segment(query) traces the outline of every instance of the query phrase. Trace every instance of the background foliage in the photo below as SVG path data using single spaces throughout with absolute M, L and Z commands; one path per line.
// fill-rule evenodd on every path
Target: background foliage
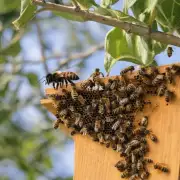
M 84 17 L 75 17 L 68 13 L 54 12 L 43 12 L 36 15 L 34 13 L 37 7 L 31 4 L 29 0 L 0 0 L 0 138 L 0 176 L 4 179 L 59 179 L 70 180 L 72 175 L 67 167 L 73 166 L 67 164 L 68 159 L 63 157 L 64 154 L 58 154 L 57 152 L 69 151 L 69 145 L 73 142 L 60 132 L 52 129 L 52 121 L 55 118 L 39 105 L 40 100 L 44 95 L 44 85 L 38 80 L 49 72 L 56 70 L 72 70 L 77 72 L 81 77 L 85 78 L 93 70 L 87 67 L 87 58 L 97 67 L 104 55 L 104 65 L 106 72 L 109 72 L 116 62 L 125 60 L 135 64 L 144 65 L 156 64 L 157 55 L 165 50 L 166 45 L 131 34 L 129 34 L 118 28 L 112 28 L 94 23 L 82 23 Z M 127 21 L 147 26 L 151 19 L 155 10 L 157 15 L 153 19 L 153 31 L 158 29 L 162 31 L 180 35 L 180 0 L 146 0 L 124 0 L 123 4 L 117 1 L 103 0 L 98 3 L 102 5 L 96 9 L 97 13 L 103 14 Z M 94 63 L 93 59 L 98 57 L 93 56 L 89 58 L 95 51 L 103 49 L 102 42 L 105 42 L 105 55 L 101 54 L 100 58 Z M 53 2 L 70 4 L 69 1 L 54 0 Z M 180 48 L 175 48 L 177 53 Z M 14 27 L 19 28 L 18 32 Z M 120 8 L 123 12 L 118 11 Z M 170 62 L 163 62 L 168 64 Z

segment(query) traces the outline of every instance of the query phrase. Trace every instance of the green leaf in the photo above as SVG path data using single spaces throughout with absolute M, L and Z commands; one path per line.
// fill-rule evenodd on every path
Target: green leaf
M 65 12 L 61 12 L 53 11 L 54 14 L 58 16 L 60 16 L 65 19 L 72 20 L 72 21 L 85 22 L 86 21 L 84 17 L 82 16 L 78 16 L 70 14 L 72 13 Z
M 104 66 L 107 73 L 110 73 L 110 71 L 115 63 L 117 62 L 117 59 L 114 59 L 110 54 L 106 52 L 105 55 L 104 62 Z
M 36 6 L 32 4 L 31 0 L 26 0 L 26 2 L 22 1 L 23 5 L 22 4 L 21 9 L 22 7 L 20 17 L 13 22 L 14 27 L 18 30 L 26 25 L 30 20 L 34 18 L 35 14 L 35 12 L 37 8 Z M 24 4 L 25 2 L 25 6 Z M 30 2 L 27 2 L 28 1 Z
M 20 0 L 0 0 L 0 13 L 2 14 L 12 11 L 14 9 L 18 8 L 20 5 Z
M 126 0 L 125 3 L 125 4 L 126 7 L 124 8 L 128 9 L 132 7 L 137 0 Z
M 16 33 L 12 40 L 11 41 L 5 48 L 1 49 L 0 50 L 0 54 L 4 56 L 10 55 L 11 56 L 16 56 L 21 50 L 20 42 L 19 41 L 22 36 L 21 37 L 22 33 Z
M 39 86 L 38 85 L 38 78 L 36 74 L 33 73 L 29 73 L 24 75 L 28 78 L 30 84 L 35 87 Z
M 44 161 L 44 164 L 48 170 L 49 169 L 52 168 L 52 162 L 50 158 L 51 157 L 45 157 L 43 161 Z
M 0 55 L 0 64 L 2 64 L 6 62 L 6 58 L 4 56 Z
M 5 73 L 3 74 L 1 74 L 0 79 L 0 90 L 3 90 L 9 82 L 13 79 L 13 75 L 12 75 Z
M 107 8 L 108 7 L 109 7 L 114 4 L 118 2 L 120 0 L 101 0 L 101 7 Z

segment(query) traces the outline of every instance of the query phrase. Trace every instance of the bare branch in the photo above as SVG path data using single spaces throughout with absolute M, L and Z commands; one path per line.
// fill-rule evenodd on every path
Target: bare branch
M 43 6 L 43 8 L 39 11 L 47 11 L 45 10 L 55 11 L 66 12 L 83 17 L 86 21 L 92 21 L 97 22 L 103 24 L 110 25 L 108 26 L 118 27 L 128 32 L 130 29 L 132 34 L 133 33 L 140 36 L 149 37 L 149 36 L 153 39 L 160 42 L 165 44 L 169 44 L 174 45 L 180 47 L 180 38 L 177 37 L 173 35 L 168 34 L 158 31 L 149 33 L 149 28 L 122 21 L 123 20 L 118 20 L 114 18 L 106 16 L 104 16 L 90 12 L 81 10 L 77 11 L 74 7 L 65 6 L 63 5 L 59 5 L 52 3 L 48 3 L 44 4 L 42 1 L 38 0 L 33 0 L 34 4 L 41 6 Z
M 43 40 L 41 28 L 38 22 L 35 23 L 37 30 L 37 34 L 39 42 L 41 54 L 42 60 L 42 62 L 44 66 L 46 73 L 48 73 L 48 66 L 46 62 L 45 49 L 44 50 Z

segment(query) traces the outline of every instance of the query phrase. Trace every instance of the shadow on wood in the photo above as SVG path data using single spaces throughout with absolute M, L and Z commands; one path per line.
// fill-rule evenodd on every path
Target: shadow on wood
M 165 163 L 171 169 L 169 174 L 162 173 L 154 170 L 152 166 L 149 166 L 149 170 L 151 174 L 149 180 L 178 180 L 180 168 L 180 77 L 176 77 L 176 85 L 170 87 L 171 90 L 175 92 L 176 96 L 175 100 L 167 105 L 163 97 L 152 97 L 146 98 L 152 101 L 152 106 L 157 106 L 152 113 L 153 107 L 144 109 L 146 110 L 142 113 L 139 113 L 136 118 L 138 119 L 144 115 L 149 115 L 149 123 L 148 128 L 152 129 L 157 136 L 159 140 L 159 142 L 155 144 L 148 140 L 150 147 L 150 152 L 146 157 L 152 158 L 154 162 Z M 119 153 L 115 152 L 111 149 L 108 149 L 104 146 L 92 141 L 90 138 L 79 135 L 73 137 L 75 144 L 75 161 L 74 180 L 120 180 L 120 174 L 114 166 L 114 165 L 120 158 Z M 41 104 L 45 106 L 49 111 L 55 114 L 55 110 L 53 107 L 53 102 L 48 99 L 42 99 Z M 46 94 L 61 93 L 53 89 L 46 89 Z M 68 130 L 61 126 L 65 132 L 68 132 Z M 165 66 L 164 66 L 159 69 L 163 70 Z M 107 79 L 103 80 L 107 82 Z

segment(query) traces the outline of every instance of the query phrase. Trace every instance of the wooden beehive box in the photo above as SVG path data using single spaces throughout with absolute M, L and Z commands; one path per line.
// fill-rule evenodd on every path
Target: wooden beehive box
M 149 97 L 153 105 L 157 105 L 152 114 L 152 109 L 146 108 L 143 113 L 144 115 L 148 114 L 150 118 L 148 127 L 158 136 L 159 142 L 155 144 L 149 141 L 150 147 L 150 152 L 147 156 L 151 158 L 156 162 L 162 162 L 168 165 L 170 169 L 170 173 L 168 174 L 162 173 L 155 170 L 150 165 L 150 180 L 180 180 L 180 76 L 175 79 L 176 84 L 173 85 L 169 88 L 176 93 L 176 99 L 167 106 L 163 98 L 157 97 Z M 120 174 L 114 166 L 114 165 L 120 158 L 119 153 L 115 152 L 111 149 L 106 148 L 98 143 L 94 142 L 89 138 L 81 135 L 74 135 L 73 138 L 75 142 L 75 159 L 74 180 L 120 180 Z M 48 99 L 42 99 L 41 104 L 47 108 L 51 112 L 55 115 L 55 110 L 53 107 L 52 101 Z M 61 92 L 47 87 L 45 94 L 52 94 L 59 93 Z M 69 131 L 64 127 L 60 126 L 60 129 L 67 133 Z M 164 71 L 165 66 L 160 67 L 160 71 Z M 143 115 L 138 113 L 137 118 Z M 106 82 L 108 78 L 104 78 L 104 82 Z M 79 84 L 77 82 L 77 87 Z

